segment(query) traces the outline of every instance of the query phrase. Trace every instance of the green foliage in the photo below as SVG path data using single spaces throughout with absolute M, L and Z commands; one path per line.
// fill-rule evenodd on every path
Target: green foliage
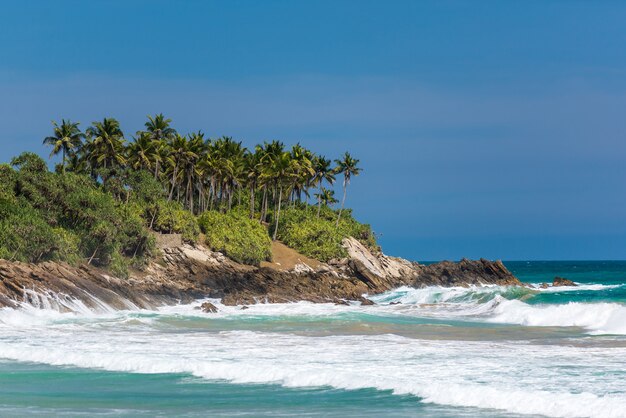
M 212 250 L 221 252 L 230 258 L 241 263 L 252 265 L 258 265 L 262 261 L 271 259 L 271 243 L 266 229 L 256 220 L 252 220 L 242 211 L 232 211 L 225 214 L 214 211 L 209 211 L 202 214 L 199 218 L 200 227 L 206 238 L 206 243 Z
M 283 210 L 278 229 L 278 239 L 304 255 L 326 262 L 334 258 L 346 257 L 346 253 L 341 244 L 344 238 L 352 236 L 371 249 L 377 249 L 375 238 L 369 225 L 357 222 L 351 215 L 351 210 L 344 210 L 343 214 L 338 226 L 336 226 L 337 212 L 323 205 L 319 219 L 316 214 L 317 208 L 310 206 L 301 205 Z
M 12 201 L 15 201 L 14 188 L 15 190 L 16 175 L 15 171 L 7 164 L 0 164 L 0 199 L 4 199 Z
M 15 167 L 19 170 L 23 172 L 42 173 L 48 171 L 47 166 L 44 160 L 39 156 L 31 152 L 25 152 L 16 157 L 11 160 L 11 165 Z
M 52 228 L 39 214 L 36 210 L 26 203 L 14 203 L 4 199 L 0 199 L 0 258 L 29 262 L 36 262 L 48 260 L 69 259 L 75 259 L 77 254 L 71 245 L 64 247 L 72 238 L 58 229 Z
M 119 252 L 113 252 L 109 267 L 110 271 L 117 277 L 125 279 L 129 277 L 129 272 L 128 270 L 130 263 L 128 259 L 123 257 Z
M 0 167 L 0 183 L 7 184 L 7 190 L 13 190 L 13 196 L 5 196 L 0 218 L 3 228 L 0 244 L 2 257 L 36 262 L 47 259 L 57 259 L 75 263 L 81 259 L 106 267 L 120 256 L 141 257 L 150 254 L 154 246 L 154 240 L 143 225 L 140 209 L 135 205 L 120 204 L 109 194 L 104 192 L 91 178 L 71 173 L 59 174 L 49 173 L 42 159 L 32 153 L 24 153 L 12 161 L 16 171 L 4 166 Z
M 181 233 L 184 241 L 189 242 L 194 242 L 197 240 L 200 230 L 197 219 L 188 211 L 184 210 L 180 203 L 172 201 L 161 200 L 156 203 L 156 214 L 153 226 L 154 231 L 166 233 Z

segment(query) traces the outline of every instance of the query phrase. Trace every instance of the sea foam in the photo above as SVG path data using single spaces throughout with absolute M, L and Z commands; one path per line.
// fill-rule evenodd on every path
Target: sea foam
M 624 347 L 607 350 L 561 346 L 532 345 L 506 342 L 428 341 L 386 334 L 361 336 L 347 335 L 316 337 L 270 332 L 236 331 L 204 331 L 200 328 L 171 327 L 166 324 L 173 318 L 171 313 L 145 312 L 145 316 L 156 317 L 154 322 L 128 322 L 138 313 L 120 313 L 114 318 L 103 315 L 101 321 L 68 321 L 67 313 L 41 326 L 18 327 L 5 322 L 0 327 L 0 357 L 14 360 L 133 373 L 182 373 L 213 381 L 253 384 L 276 384 L 288 387 L 330 387 L 349 390 L 370 388 L 419 397 L 422 401 L 447 405 L 498 409 L 512 413 L 537 414 L 559 417 L 593 416 L 604 417 L 620 417 L 626 409 L 626 382 L 615 378 L 615 373 L 624 365 L 615 363 L 626 355 Z M 176 317 L 198 314 L 190 307 L 177 307 Z M 555 373 L 555 367 L 567 369 L 569 373 Z M 605 394 L 608 386 L 613 394 Z

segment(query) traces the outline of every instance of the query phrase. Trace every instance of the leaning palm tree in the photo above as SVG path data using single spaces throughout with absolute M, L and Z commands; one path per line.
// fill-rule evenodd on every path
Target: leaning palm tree
M 337 167 L 335 171 L 339 174 L 343 174 L 344 178 L 343 183 L 343 197 L 341 207 L 337 217 L 336 226 L 338 226 L 345 203 L 347 191 L 347 187 L 350 183 L 351 178 L 360 174 L 361 170 L 358 166 L 359 160 L 355 159 L 346 151 L 342 158 L 335 160 Z
M 66 157 L 74 154 L 74 152 L 80 148 L 82 144 L 82 140 L 85 138 L 85 134 L 81 132 L 78 126 L 80 123 L 73 123 L 69 120 L 62 119 L 61 125 L 59 125 L 54 120 L 52 123 L 54 127 L 54 135 L 46 137 L 43 142 L 45 145 L 49 145 L 53 147 L 50 156 L 58 155 L 60 151 L 62 154 L 62 172 L 65 173 L 66 161 Z

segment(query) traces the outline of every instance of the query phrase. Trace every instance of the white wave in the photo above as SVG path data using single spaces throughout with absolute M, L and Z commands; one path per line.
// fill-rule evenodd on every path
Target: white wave
M 503 342 L 431 341 L 413 339 L 392 335 L 310 337 L 288 334 L 236 331 L 209 332 L 196 329 L 163 328 L 167 323 L 159 320 L 177 316 L 202 315 L 189 306 L 178 306 L 151 313 L 157 322 L 128 322 L 136 313 L 120 313 L 112 320 L 77 322 L 57 321 L 59 315 L 48 311 L 52 322 L 26 329 L 5 323 L 0 328 L 0 357 L 13 360 L 136 373 L 185 373 L 209 380 L 224 380 L 236 383 L 278 384 L 288 387 L 309 387 L 328 386 L 340 389 L 373 388 L 418 396 L 426 402 L 457 406 L 501 409 L 513 413 L 568 417 L 586 416 L 609 417 L 623 416 L 626 406 L 626 382 L 618 376 L 626 365 L 626 348 L 606 349 L 535 345 Z M 241 312 L 233 308 L 234 316 Z M 1 311 L 0 318 L 8 313 Z
M 511 287 L 492 285 L 485 285 L 479 286 L 474 285 L 466 287 L 447 287 L 435 286 L 420 288 L 415 288 L 404 286 L 382 294 L 369 297 L 377 303 L 399 302 L 402 304 L 424 304 L 445 303 L 452 302 L 456 303 L 463 302 L 473 302 L 480 299 L 484 296 L 487 297 L 506 292 Z
M 531 326 L 573 326 L 586 328 L 594 334 L 613 334 L 626 335 L 626 306 L 615 303 L 582 303 L 574 302 L 558 305 L 530 305 L 517 300 L 508 300 L 499 298 L 493 309 L 493 316 L 487 321 L 502 323 L 510 323 Z
M 610 289 L 618 288 L 624 286 L 621 284 L 614 285 L 596 284 L 586 284 L 576 283 L 576 286 L 559 286 L 555 287 L 541 288 L 542 283 L 533 283 L 533 289 L 543 293 L 553 293 L 575 291 L 600 291 Z

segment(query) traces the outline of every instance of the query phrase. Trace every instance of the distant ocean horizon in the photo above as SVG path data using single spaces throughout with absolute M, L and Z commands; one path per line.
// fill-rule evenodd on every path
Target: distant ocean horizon
M 195 309 L 202 301 L 150 311 L 91 311 L 76 305 L 77 313 L 61 313 L 40 307 L 0 310 L 0 416 L 116 416 L 137 417 L 160 416 L 344 416 L 507 417 L 532 416 L 573 417 L 622 417 L 626 415 L 626 261 L 503 261 L 521 281 L 533 284 L 533 289 L 494 286 L 414 289 L 405 287 L 371 297 L 378 305 L 370 306 L 299 303 L 250 306 L 248 310 L 221 305 L 216 299 L 218 314 L 205 314 Z M 556 275 L 576 281 L 577 287 L 539 289 L 540 283 L 551 283 Z

